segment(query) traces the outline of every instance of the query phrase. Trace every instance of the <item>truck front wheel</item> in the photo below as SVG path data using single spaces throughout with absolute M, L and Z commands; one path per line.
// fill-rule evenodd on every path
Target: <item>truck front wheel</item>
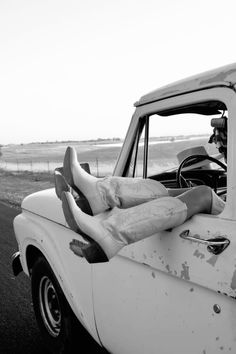
M 39 257 L 34 264 L 32 269 L 31 284 L 32 296 L 35 315 L 41 333 L 48 349 L 53 353 L 71 353 L 77 348 L 78 351 L 78 336 L 82 326 L 79 323 L 72 311 L 55 276 L 51 268 L 45 258 Z

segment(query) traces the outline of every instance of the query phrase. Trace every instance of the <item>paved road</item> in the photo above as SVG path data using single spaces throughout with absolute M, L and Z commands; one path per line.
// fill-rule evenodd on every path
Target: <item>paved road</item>
M 32 305 L 30 286 L 29 280 L 22 272 L 16 279 L 13 275 L 11 265 L 11 255 L 17 250 L 17 246 L 13 231 L 12 222 L 13 218 L 20 212 L 16 210 L 0 203 L 0 354 L 10 353 L 13 354 L 33 353 L 37 354 L 42 353 L 47 353 L 43 345 L 35 320 Z
M 31 296 L 30 282 L 27 276 L 23 272 L 15 278 L 12 272 L 11 263 L 11 256 L 17 249 L 17 244 L 14 236 L 12 222 L 14 218 L 19 212 L 15 209 L 0 203 L 0 354 L 47 354 L 36 323 L 33 310 Z M 94 354 L 101 353 L 100 348 L 95 349 L 93 342 L 90 349 L 90 343 L 84 352 L 85 354 L 89 352 Z

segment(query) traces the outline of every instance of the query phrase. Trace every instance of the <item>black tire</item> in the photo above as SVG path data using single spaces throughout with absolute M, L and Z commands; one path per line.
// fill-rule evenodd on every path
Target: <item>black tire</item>
M 99 352 L 100 348 L 79 322 L 72 311 L 54 274 L 50 266 L 44 257 L 39 257 L 32 267 L 31 285 L 32 297 L 35 315 L 38 325 L 46 346 L 50 352 L 59 354 L 80 353 L 84 344 L 88 348 L 88 344 L 93 346 L 95 345 Z

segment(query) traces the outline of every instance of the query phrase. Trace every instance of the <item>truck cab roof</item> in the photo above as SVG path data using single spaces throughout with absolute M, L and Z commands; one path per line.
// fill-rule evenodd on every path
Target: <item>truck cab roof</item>
M 167 98 L 194 91 L 199 90 L 222 86 L 230 87 L 234 87 L 236 83 L 236 63 L 228 65 L 190 77 L 180 81 L 178 81 L 148 93 L 142 96 L 139 101 L 134 104 L 136 107 Z

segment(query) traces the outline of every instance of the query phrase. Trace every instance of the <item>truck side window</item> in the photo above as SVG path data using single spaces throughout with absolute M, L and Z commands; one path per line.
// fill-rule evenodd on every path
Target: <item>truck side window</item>
M 208 116 L 199 114 L 180 114 L 162 117 L 157 115 L 150 116 L 149 121 L 149 134 L 148 153 L 147 176 L 150 176 L 169 171 L 179 166 L 182 155 L 184 156 L 184 151 L 190 151 L 197 147 L 204 148 L 207 154 L 215 156 L 220 154 L 215 144 L 209 144 L 209 139 L 213 130 L 211 123 L 212 116 Z M 200 155 L 203 152 L 199 152 Z

